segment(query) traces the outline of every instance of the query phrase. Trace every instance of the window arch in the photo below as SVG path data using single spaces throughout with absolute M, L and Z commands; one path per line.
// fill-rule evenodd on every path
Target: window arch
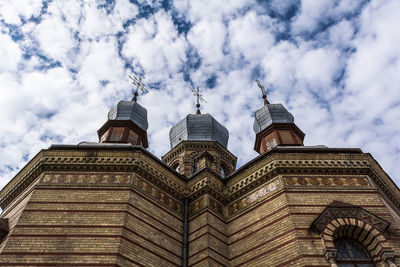
M 221 178 L 224 178 L 230 174 L 229 168 L 227 166 L 224 162 L 221 162 L 220 169 L 220 174 Z
M 198 170 L 198 161 L 196 158 L 193 163 L 193 173 L 196 173 Z
M 220 174 L 221 178 L 225 178 L 226 177 L 226 173 L 222 165 L 221 164 L 220 170 Z
M 177 162 L 173 164 L 172 167 L 173 169 L 179 173 L 180 171 L 180 166 L 179 162 Z
M 343 244 L 337 243 L 339 239 L 353 240 L 361 245 L 367 252 L 373 265 L 354 264 L 346 265 L 343 263 L 338 266 L 349 267 L 357 266 L 362 267 L 376 266 L 374 264 L 380 263 L 387 264 L 391 267 L 396 267 L 395 261 L 394 252 L 386 239 L 384 234 L 389 227 L 390 223 L 367 211 L 361 207 L 337 201 L 334 201 L 317 217 L 311 225 L 310 230 L 320 234 L 324 249 L 324 253 L 327 260 L 331 265 L 337 267 L 337 246 L 343 246 Z M 349 242 L 355 246 L 350 240 L 343 243 Z M 344 260 L 346 258 L 338 258 Z

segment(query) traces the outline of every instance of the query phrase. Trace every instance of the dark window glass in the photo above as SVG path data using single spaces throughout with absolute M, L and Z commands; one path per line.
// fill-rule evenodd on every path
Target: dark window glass
M 339 239 L 335 241 L 335 246 L 337 250 L 337 262 L 339 267 L 374 267 L 374 265 L 369 254 L 365 248 L 361 244 L 355 240 L 351 239 Z
M 198 162 L 196 159 L 193 164 L 193 173 L 196 173 L 198 169 Z

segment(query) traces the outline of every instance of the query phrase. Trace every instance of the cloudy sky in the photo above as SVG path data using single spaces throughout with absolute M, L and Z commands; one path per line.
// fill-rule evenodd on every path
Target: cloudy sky
M 222 1 L 210 0 L 177 1 L 125 0 L 94 1 L 90 0 L 14 0 L 0 2 L 0 187 L 4 185 L 41 149 L 55 143 L 76 144 L 82 141 L 97 141 L 97 131 L 106 120 L 107 112 L 121 99 L 130 100 L 134 92 L 127 74 L 142 76 L 150 91 L 139 99 L 139 103 L 148 109 L 150 151 L 160 157 L 170 150 L 168 135 L 169 129 L 189 113 L 194 113 L 195 100 L 187 87 L 199 85 L 207 102 L 202 105 L 202 112 L 211 114 L 230 131 L 229 149 L 238 157 L 239 166 L 257 156 L 253 149 L 255 135 L 252 129 L 254 112 L 263 105 L 259 90 L 253 80 L 258 77 L 270 91 L 269 98 L 272 103 L 283 103 L 294 115 L 296 124 L 306 133 L 305 145 L 326 145 L 330 147 L 359 147 L 372 154 L 391 177 L 400 185 L 400 45 L 400 0 L 271 0 L 261 1 L 239 0 Z

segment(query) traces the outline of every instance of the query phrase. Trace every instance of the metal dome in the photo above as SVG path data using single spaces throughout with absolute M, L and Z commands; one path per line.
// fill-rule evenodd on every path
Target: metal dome
M 147 130 L 148 126 L 147 115 L 147 110 L 143 107 L 137 103 L 133 101 L 120 101 L 113 109 L 109 111 L 108 115 L 108 119 L 111 120 L 130 120 L 143 130 Z
M 186 140 L 201 141 L 216 141 L 226 148 L 228 143 L 229 135 L 228 130 L 217 121 L 209 114 L 190 114 L 181 121 L 173 127 L 171 129 L 169 133 L 171 148 L 173 148 L 177 145 L 182 141 Z
M 292 114 L 286 110 L 286 108 L 281 104 L 267 104 L 255 112 L 255 118 L 253 128 L 256 134 L 257 134 L 274 123 L 294 123 L 294 118 Z

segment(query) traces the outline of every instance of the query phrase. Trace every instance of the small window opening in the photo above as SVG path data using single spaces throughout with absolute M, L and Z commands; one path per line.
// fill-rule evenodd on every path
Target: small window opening
M 179 163 L 175 163 L 172 167 L 175 171 L 180 172 L 180 164 Z
M 225 178 L 229 173 L 228 169 L 224 163 L 221 163 L 220 172 L 220 174 L 221 178 Z
M 198 162 L 196 159 L 193 164 L 193 173 L 196 173 L 198 169 Z
M 220 172 L 220 174 L 221 178 L 225 178 L 226 176 L 226 174 L 224 169 L 221 165 Z
M 368 252 L 360 243 L 353 239 L 340 238 L 340 239 L 335 240 L 335 246 L 337 250 L 337 263 L 339 267 L 375 267 Z

